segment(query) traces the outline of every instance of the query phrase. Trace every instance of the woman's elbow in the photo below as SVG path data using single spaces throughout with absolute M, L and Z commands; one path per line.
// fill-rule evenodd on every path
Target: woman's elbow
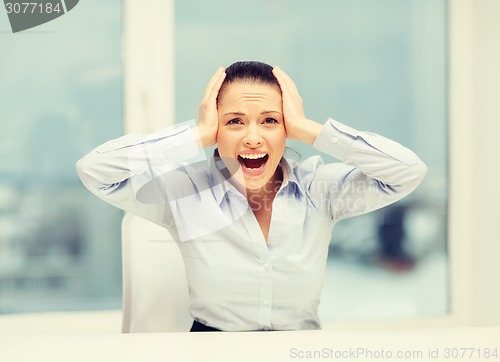
M 414 166 L 414 170 L 413 171 L 415 175 L 416 180 L 416 184 L 417 186 L 422 182 L 426 175 L 428 171 L 428 167 L 427 166 L 423 161 L 419 160 L 419 162 Z
M 96 184 L 98 183 L 95 177 L 92 176 L 93 172 L 92 173 L 93 167 L 92 168 L 93 163 L 88 159 L 88 155 L 82 158 L 76 162 L 76 172 L 78 176 L 83 184 L 88 190 L 92 192 L 97 186 Z
M 89 172 L 88 171 L 90 166 L 85 157 L 83 157 L 77 161 L 75 166 L 76 168 L 76 172 L 79 177 L 82 181 Z
M 428 169 L 426 164 L 420 160 L 418 162 L 409 167 L 405 182 L 401 183 L 401 191 L 405 196 L 411 193 L 421 184 L 425 177 L 427 173 Z

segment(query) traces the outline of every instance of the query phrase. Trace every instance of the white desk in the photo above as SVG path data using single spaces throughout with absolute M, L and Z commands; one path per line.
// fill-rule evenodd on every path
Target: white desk
M 280 362 L 285 361 L 316 361 L 320 360 L 367 361 L 500 361 L 500 355 L 495 359 L 491 353 L 495 347 L 500 354 L 500 328 L 415 328 L 394 330 L 356 329 L 349 329 L 322 331 L 209 333 L 124 334 L 90 334 L 74 335 L 0 336 L 0 362 L 36 362 L 51 361 L 56 362 L 133 361 L 150 362 L 215 361 L 219 362 L 262 361 Z M 405 353 L 421 353 L 418 355 L 397 357 L 398 352 Z M 446 348 L 450 348 L 450 358 L 445 358 Z M 491 348 L 489 358 L 485 358 L 486 348 Z M 463 355 L 464 351 L 460 348 L 472 348 Z M 316 352 L 318 358 L 312 358 Z M 457 358 L 451 357 L 456 352 Z M 436 359 L 434 353 L 439 353 Z

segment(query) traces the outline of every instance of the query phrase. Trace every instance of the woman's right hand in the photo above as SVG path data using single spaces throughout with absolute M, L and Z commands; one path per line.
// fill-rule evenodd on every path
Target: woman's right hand
M 226 75 L 224 68 L 220 67 L 208 83 L 201 103 L 199 107 L 199 118 L 197 127 L 201 143 L 202 143 L 203 147 L 208 147 L 214 145 L 216 141 L 218 129 L 218 123 L 217 100 L 218 94 Z

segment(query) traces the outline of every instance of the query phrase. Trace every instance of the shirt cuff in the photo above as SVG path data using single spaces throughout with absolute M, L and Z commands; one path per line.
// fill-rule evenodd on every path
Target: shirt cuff
M 324 125 L 322 130 L 316 139 L 312 146 L 321 151 L 344 162 L 347 153 L 358 136 L 358 131 L 339 122 L 329 118 Z

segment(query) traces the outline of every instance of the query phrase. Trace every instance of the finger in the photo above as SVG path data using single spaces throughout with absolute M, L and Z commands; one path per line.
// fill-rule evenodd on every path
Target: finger
M 207 85 L 206 90 L 210 90 L 213 86 L 218 80 L 220 78 L 221 74 L 225 72 L 225 70 L 223 67 L 219 67 L 218 69 L 213 76 L 212 76 Z
M 282 73 L 278 67 L 279 66 L 274 66 L 273 70 L 272 71 L 273 74 L 277 80 L 283 92 L 283 89 L 284 91 L 286 87 L 285 80 L 282 75 Z
M 214 84 L 212 88 L 211 92 L 209 96 L 210 101 L 211 101 L 215 102 L 219 94 L 219 92 L 226 76 L 225 70 L 223 68 L 222 71 L 218 78 Z
M 210 99 L 214 92 L 214 89 L 216 89 L 215 92 L 219 93 L 218 92 L 223 81 L 225 77 L 225 69 L 221 67 L 217 70 L 217 71 L 212 77 L 209 81 L 206 87 L 205 92 L 203 97 L 203 101 Z
M 279 83 L 280 83 L 280 87 L 282 84 L 288 91 L 299 94 L 296 86 L 294 82 L 289 75 L 280 68 L 277 65 L 273 70 L 273 72 L 277 78 Z M 274 72 L 274 69 L 276 69 L 276 72 Z

